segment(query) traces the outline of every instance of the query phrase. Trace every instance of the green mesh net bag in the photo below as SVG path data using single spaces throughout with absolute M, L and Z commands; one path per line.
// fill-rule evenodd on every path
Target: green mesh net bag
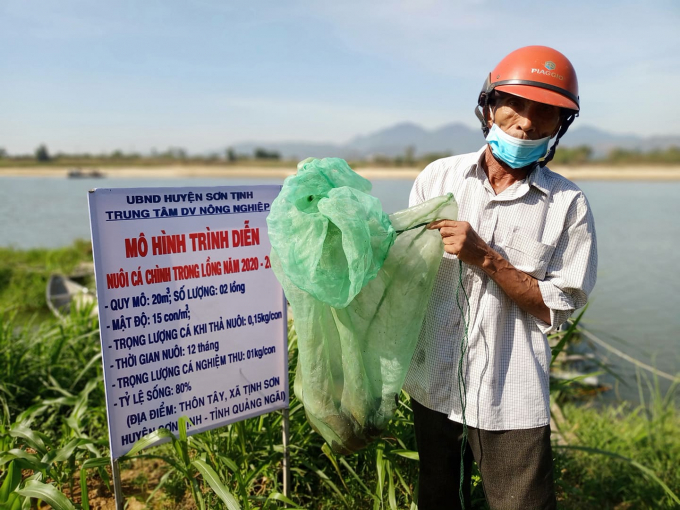
M 370 195 L 371 183 L 354 172 L 343 159 L 330 158 L 321 160 L 312 159 L 301 162 L 296 175 L 287 178 L 280 194 L 274 202 L 267 220 L 272 249 L 272 267 L 290 303 L 298 340 L 298 363 L 294 386 L 295 395 L 303 404 L 309 421 L 337 453 L 351 454 L 380 436 L 394 414 L 398 395 L 407 373 L 443 252 L 443 245 L 438 231 L 425 229 L 425 224 L 438 219 L 457 219 L 457 206 L 451 194 L 387 216 L 378 199 Z

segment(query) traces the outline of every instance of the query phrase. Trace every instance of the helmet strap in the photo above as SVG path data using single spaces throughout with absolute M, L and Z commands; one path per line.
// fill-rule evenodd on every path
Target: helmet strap
M 543 160 L 539 161 L 540 167 L 545 167 L 553 158 L 560 139 L 567 131 L 569 127 L 578 116 L 580 112 L 574 112 L 566 117 L 561 125 L 556 138 L 555 143 L 551 147 L 548 153 Z
M 487 122 L 482 111 L 481 109 L 480 111 L 480 106 L 479 105 L 475 107 L 475 114 L 480 121 L 481 123 L 481 128 L 485 137 L 488 135 L 489 129 L 487 125 Z
M 487 91 L 481 93 L 478 100 L 478 104 L 475 109 L 475 114 L 480 121 L 482 129 L 485 139 L 489 132 L 489 129 L 485 115 L 487 113 L 489 106 L 489 95 L 494 93 L 493 88 L 491 90 Z
M 490 94 L 494 94 L 494 88 L 491 84 L 491 75 L 489 74 L 486 79 L 481 92 L 478 97 L 477 105 L 475 108 L 475 115 L 480 120 L 483 133 L 485 138 L 489 134 L 489 129 L 485 115 L 488 107 Z

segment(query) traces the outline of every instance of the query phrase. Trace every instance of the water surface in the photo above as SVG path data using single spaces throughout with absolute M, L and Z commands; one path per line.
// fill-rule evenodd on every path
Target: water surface
M 595 218 L 599 252 L 598 282 L 584 320 L 586 327 L 623 351 L 666 372 L 674 374 L 680 372 L 680 200 L 680 182 L 584 181 L 579 183 L 589 199 Z M 0 245 L 20 248 L 65 246 L 80 238 L 90 238 L 86 191 L 96 187 L 200 186 L 259 184 L 281 184 L 283 180 L 221 179 L 75 179 L 16 177 L 1 177 L 0 183 Z M 412 182 L 407 180 L 375 180 L 373 192 L 381 200 L 386 211 L 392 212 L 406 207 Z M 619 389 L 624 398 L 636 400 L 635 369 L 629 364 L 610 354 L 607 359 L 631 386 Z M 667 389 L 668 383 L 662 380 L 662 387 Z

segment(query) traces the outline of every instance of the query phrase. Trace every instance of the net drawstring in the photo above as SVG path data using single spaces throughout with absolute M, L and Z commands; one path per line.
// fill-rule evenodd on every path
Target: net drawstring
M 469 304 L 469 300 L 463 284 L 463 263 L 459 260 L 459 275 L 456 293 L 456 303 L 460 312 L 464 327 L 463 337 L 460 346 L 460 356 L 458 366 L 458 387 L 459 397 L 461 404 L 463 430 L 461 446 L 460 474 L 459 487 L 459 496 L 461 503 L 461 508 L 465 508 L 464 493 L 463 494 L 464 480 L 464 459 L 467 442 L 468 434 L 466 419 L 466 387 L 464 369 L 464 359 L 467 352 L 468 346 Z M 400 234 L 409 230 L 428 225 L 430 223 L 423 223 L 401 230 L 397 230 L 396 233 Z M 460 298 L 461 290 L 465 305 L 461 305 Z
M 461 445 L 460 475 L 459 486 L 459 496 L 461 503 L 461 508 L 465 509 L 464 493 L 463 489 L 464 485 L 464 459 L 468 436 L 468 430 L 466 420 L 466 387 L 464 369 L 464 360 L 468 347 L 469 304 L 469 300 L 463 284 L 463 263 L 459 260 L 459 277 L 456 292 L 456 302 L 463 321 L 464 331 L 460 346 L 460 356 L 458 366 L 458 390 L 461 408 L 463 431 Z M 465 301 L 465 311 L 460 301 L 460 296 L 461 290 Z
M 397 235 L 404 233 L 404 232 L 429 225 L 432 222 L 424 222 L 426 223 L 421 223 L 410 227 L 395 231 Z

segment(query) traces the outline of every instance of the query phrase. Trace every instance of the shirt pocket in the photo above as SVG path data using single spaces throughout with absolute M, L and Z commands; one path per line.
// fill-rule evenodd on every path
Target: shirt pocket
M 511 264 L 520 270 L 540 280 L 544 278 L 546 273 L 547 267 L 555 249 L 555 246 L 544 244 L 534 240 L 527 236 L 522 234 L 519 229 L 513 229 L 507 234 L 503 244 L 507 257 Z

